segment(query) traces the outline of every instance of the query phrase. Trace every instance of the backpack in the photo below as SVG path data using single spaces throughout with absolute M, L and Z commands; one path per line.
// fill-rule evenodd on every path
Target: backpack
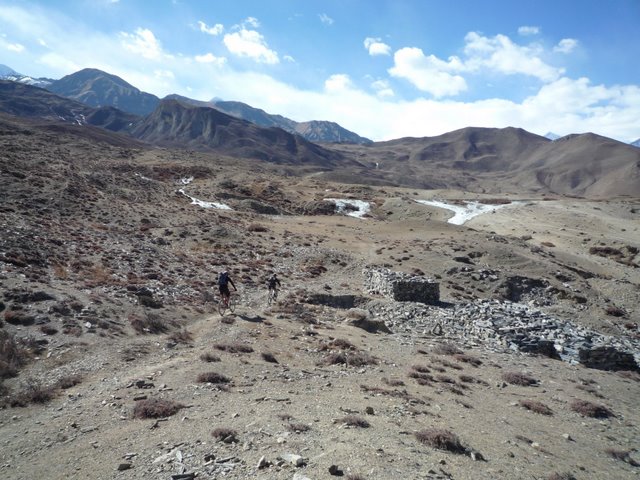
M 227 285 L 228 281 L 228 273 L 226 272 L 224 272 L 220 274 L 218 281 L 218 285 L 222 286 Z

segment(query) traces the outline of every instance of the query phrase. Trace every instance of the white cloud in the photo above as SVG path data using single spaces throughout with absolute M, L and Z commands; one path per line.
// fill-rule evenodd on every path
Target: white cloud
M 370 56 L 381 55 L 390 55 L 391 51 L 391 47 L 388 45 L 382 42 L 380 38 L 375 38 L 367 37 L 364 41 L 364 46 L 368 51 Z
M 318 15 L 318 16 L 322 24 L 329 25 L 329 26 L 333 24 L 334 22 L 334 20 L 325 13 L 322 13 Z
M 387 80 L 375 80 L 371 85 L 377 96 L 381 98 L 390 98 L 396 95 Z
M 248 26 L 254 28 L 258 28 L 260 27 L 260 23 L 257 18 L 253 17 L 247 17 L 244 21 L 242 26 L 246 28 Z
M 158 60 L 163 57 L 162 46 L 151 30 L 142 28 L 137 28 L 134 33 L 121 32 L 120 35 L 123 45 L 126 49 L 147 59 Z
M 557 80 L 565 71 L 560 68 L 555 68 L 545 63 L 541 58 L 544 53 L 542 47 L 534 44 L 527 46 L 522 46 L 514 43 L 507 36 L 499 34 L 494 37 L 486 37 L 474 32 L 469 32 L 465 38 L 465 53 L 468 57 L 465 63 L 467 71 L 477 71 L 481 69 L 489 69 L 506 75 L 520 74 L 532 76 L 546 82 Z
M 202 21 L 198 21 L 199 28 L 201 32 L 214 36 L 216 36 L 220 34 L 224 31 L 224 26 L 221 24 L 216 24 L 210 27 L 206 23 Z
M 239 31 L 225 35 L 223 40 L 226 47 L 231 53 L 241 57 L 247 57 L 252 59 L 259 63 L 274 64 L 279 63 L 279 58 L 277 53 L 269 48 L 263 36 L 258 32 L 254 30 L 248 30 L 243 28 Z
M 45 40 L 41 38 L 39 39 L 38 40 L 38 44 L 42 46 L 43 47 L 48 48 L 48 46 Z
M 211 53 L 207 53 L 203 55 L 196 55 L 194 58 L 196 62 L 201 63 L 208 63 L 217 65 L 221 66 L 226 63 L 226 57 L 216 57 Z
M 329 92 L 337 92 L 344 91 L 352 87 L 352 83 L 350 77 L 345 74 L 334 74 L 329 77 L 325 82 L 325 90 Z
M 566 38 L 560 41 L 553 49 L 556 52 L 563 53 L 567 54 L 572 52 L 578 45 L 578 41 L 576 39 Z
M 286 61 L 291 63 L 295 63 L 295 59 L 292 56 L 288 55 L 284 55 L 283 58 Z
M 6 49 L 17 53 L 24 52 L 25 48 L 22 44 L 16 43 L 6 43 L 5 46 Z
M 255 107 L 300 121 L 318 119 L 335 121 L 344 127 L 374 140 L 385 140 L 407 136 L 433 136 L 470 125 L 490 127 L 516 126 L 541 135 L 551 130 L 560 134 L 590 131 L 628 142 L 637 139 L 640 122 L 640 87 L 636 85 L 595 85 L 585 78 L 573 79 L 560 76 L 546 82 L 522 102 L 501 98 L 491 98 L 470 102 L 433 98 L 407 98 L 399 95 L 391 96 L 394 79 L 375 79 L 359 89 L 344 72 L 329 76 L 318 88 L 301 88 L 272 76 L 233 67 L 229 62 L 223 66 L 210 62 L 198 62 L 193 56 L 181 56 L 163 49 L 156 38 L 156 54 L 147 58 L 127 45 L 141 35 L 131 34 L 124 37 L 94 30 L 73 19 L 44 8 L 6 7 L 0 4 L 0 22 L 11 41 L 30 47 L 41 37 L 47 40 L 49 50 L 28 48 L 20 54 L 3 50 L 12 68 L 25 74 L 57 78 L 89 66 L 101 69 L 119 76 L 142 90 L 161 96 L 175 93 L 202 100 L 217 97 L 245 102 Z M 476 58 L 486 62 L 498 49 L 493 38 L 478 37 L 477 48 L 461 61 L 455 57 L 445 60 L 410 49 L 404 52 L 410 58 L 398 60 L 394 66 L 409 69 L 396 72 L 406 75 L 435 71 L 445 73 L 453 78 L 463 74 L 478 74 L 488 69 L 493 73 L 503 71 L 489 63 L 467 64 Z M 546 53 L 529 44 L 528 48 L 542 59 Z
M 402 48 L 394 53 L 394 66 L 388 70 L 389 74 L 394 77 L 406 79 L 417 88 L 432 95 L 437 98 L 445 96 L 455 95 L 467 89 L 466 79 L 454 73 L 464 70 L 464 66 L 458 57 L 450 57 L 448 63 L 432 55 L 426 56 L 420 48 Z
M 536 26 L 522 26 L 518 28 L 518 33 L 523 36 L 525 36 L 536 35 L 540 33 L 540 28 Z

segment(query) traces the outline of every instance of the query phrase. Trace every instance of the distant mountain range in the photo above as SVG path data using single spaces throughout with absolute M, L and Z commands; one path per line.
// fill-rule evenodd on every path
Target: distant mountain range
M 364 145 L 351 143 L 317 145 L 278 127 L 262 127 L 207 106 L 190 104 L 174 99 L 161 100 L 153 112 L 145 116 L 138 116 L 110 107 L 95 108 L 40 88 L 13 81 L 0 81 L 0 114 L 34 119 L 49 128 L 116 144 L 146 145 L 216 152 L 224 155 L 283 165 L 292 172 L 312 172 L 320 178 L 349 183 L 407 186 L 419 188 L 447 188 L 497 194 L 505 191 L 575 195 L 593 198 L 607 198 L 624 195 L 640 197 L 640 148 L 591 133 L 567 135 L 553 141 L 518 128 L 487 128 L 469 127 L 434 137 L 404 138 Z
M 45 88 L 53 82 L 54 80 L 47 78 L 42 77 L 40 78 L 33 78 L 29 76 L 21 74 L 15 71 L 6 65 L 0 64 L 0 80 L 6 80 L 13 81 L 39 87 Z
M 635 140 L 637 141 L 631 142 L 631 145 L 636 147 L 640 147 L 640 139 Z
M 156 109 L 161 100 L 154 95 L 141 91 L 121 78 L 97 69 L 87 68 L 66 76 L 59 80 L 43 79 L 35 79 L 19 74 L 6 65 L 0 65 L 0 79 L 16 81 L 45 88 L 56 94 L 69 98 L 93 107 L 113 107 L 128 113 L 141 116 L 148 115 Z M 310 141 L 325 143 L 370 143 L 372 141 L 342 127 L 335 122 L 319 121 L 298 122 L 279 115 L 272 115 L 241 102 L 221 101 L 204 102 L 177 95 L 168 95 L 166 99 L 178 99 L 183 103 L 203 107 L 214 108 L 228 114 L 264 127 L 277 127 L 293 134 L 299 135 Z
M 553 141 L 558 139 L 562 137 L 552 132 L 548 132 L 543 136 L 546 138 Z

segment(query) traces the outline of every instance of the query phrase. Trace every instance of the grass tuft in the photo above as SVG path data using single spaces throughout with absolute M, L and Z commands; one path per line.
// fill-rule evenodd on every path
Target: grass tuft
M 231 380 L 224 375 L 220 374 L 216 372 L 206 372 L 198 375 L 197 381 L 201 383 L 224 384 L 229 383 Z
M 138 401 L 135 406 L 133 413 L 134 418 L 144 419 L 153 418 L 163 418 L 171 416 L 175 414 L 181 409 L 185 408 L 185 405 L 171 400 L 153 398 Z
M 530 411 L 543 415 L 549 416 L 553 415 L 552 410 L 546 405 L 539 401 L 531 400 L 524 399 L 519 401 L 519 405 Z
M 608 418 L 614 416 L 612 412 L 607 407 L 587 401 L 578 399 L 571 402 L 570 406 L 571 410 L 576 412 L 583 416 L 593 418 Z
M 517 372 L 506 372 L 502 374 L 502 379 L 506 382 L 513 385 L 524 386 L 532 386 L 537 384 L 538 382 L 536 379 L 526 374 Z
M 369 422 L 363 418 L 357 415 L 348 415 L 335 421 L 338 423 L 342 423 L 352 427 L 363 428 L 369 428 L 370 426 Z

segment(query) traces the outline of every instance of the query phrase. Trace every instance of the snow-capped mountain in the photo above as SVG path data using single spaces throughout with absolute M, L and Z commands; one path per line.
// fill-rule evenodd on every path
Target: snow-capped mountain
M 20 74 L 9 67 L 5 65 L 0 64 L 0 80 L 6 80 L 13 81 L 33 86 L 45 88 L 55 80 L 43 77 L 39 78 L 34 78 L 27 75 Z
M 562 137 L 552 132 L 549 132 L 545 134 L 544 137 L 548 138 L 548 139 L 553 141 L 558 139 Z
M 640 138 L 635 141 L 634 141 L 629 144 L 636 147 L 640 147 Z

